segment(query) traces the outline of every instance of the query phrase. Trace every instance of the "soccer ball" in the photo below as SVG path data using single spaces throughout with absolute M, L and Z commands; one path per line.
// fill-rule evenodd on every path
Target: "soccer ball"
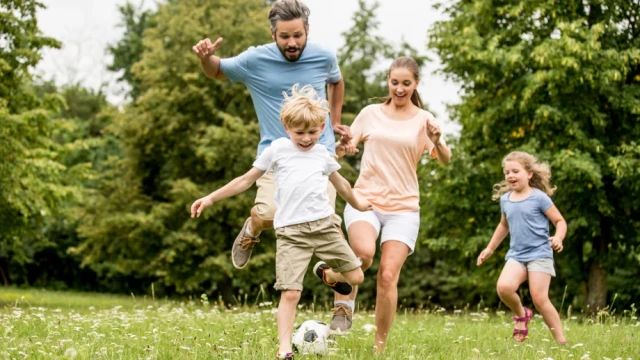
M 295 350 L 303 354 L 312 354 L 323 355 L 327 353 L 329 349 L 329 339 L 330 332 L 329 328 L 325 323 L 314 320 L 307 320 L 298 326 L 293 333 L 292 343 Z

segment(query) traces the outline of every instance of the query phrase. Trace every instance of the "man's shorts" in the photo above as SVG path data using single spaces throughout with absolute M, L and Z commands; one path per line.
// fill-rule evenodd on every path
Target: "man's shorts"
M 509 258 L 506 263 L 512 263 L 520 265 L 524 268 L 529 272 L 541 272 L 546 273 L 554 277 L 556 276 L 554 265 L 554 260 L 551 258 L 544 258 L 531 261 L 527 262 L 521 262 L 513 258 Z
M 256 181 L 257 189 L 255 204 L 256 212 L 259 218 L 265 221 L 273 221 L 276 210 L 275 197 L 276 188 L 273 176 L 273 171 L 269 171 Z M 329 202 L 335 212 L 336 191 L 332 183 L 328 181 L 327 191 Z M 332 220 L 336 226 L 341 227 L 342 219 L 336 214 L 332 214 Z
M 347 203 L 344 213 L 345 223 L 347 230 L 352 223 L 359 221 L 364 221 L 372 225 L 379 235 L 382 230 L 381 237 L 381 244 L 387 241 L 392 240 L 399 241 L 407 245 L 409 249 L 410 256 L 414 251 L 419 231 L 420 223 L 420 216 L 419 211 L 411 211 L 392 213 L 381 213 L 374 210 L 362 212 L 355 209 Z
M 361 266 L 362 262 L 354 253 L 335 226 L 330 216 L 322 219 L 304 223 L 281 227 L 276 229 L 277 244 L 276 255 L 276 277 L 275 290 L 303 290 L 303 279 L 313 255 L 321 259 L 335 272 L 341 273 L 351 271 Z

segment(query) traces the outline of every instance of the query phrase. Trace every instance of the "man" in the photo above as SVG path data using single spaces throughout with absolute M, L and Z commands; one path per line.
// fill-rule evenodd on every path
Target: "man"
M 335 134 L 350 138 L 350 130 L 348 126 L 340 124 L 341 111 L 344 94 L 344 84 L 335 54 L 320 46 L 307 42 L 309 9 L 298 0 L 282 0 L 274 3 L 269 13 L 270 27 L 273 43 L 250 48 L 234 58 L 221 59 L 214 54 L 224 39 L 219 38 L 213 43 L 208 39 L 201 40 L 192 49 L 199 58 L 202 71 L 211 79 L 227 79 L 245 84 L 250 92 L 259 122 L 261 140 L 258 146 L 258 156 L 276 139 L 287 136 L 279 115 L 284 93 L 297 83 L 301 86 L 311 85 L 322 99 L 327 99 L 328 94 L 330 114 L 320 141 L 330 152 L 335 153 Z M 251 215 L 245 222 L 232 247 L 232 262 L 236 268 L 244 268 L 248 262 L 255 244 L 259 242 L 259 235 L 264 230 L 273 229 L 273 221 L 276 208 L 274 200 L 275 186 L 272 173 L 267 173 L 256 182 L 258 188 L 254 206 L 251 210 Z M 332 328 L 347 331 L 351 323 L 351 315 L 341 310 L 335 314 Z M 328 189 L 329 201 L 335 210 L 336 189 L 329 183 Z M 336 226 L 340 227 L 341 219 L 336 215 L 334 219 Z

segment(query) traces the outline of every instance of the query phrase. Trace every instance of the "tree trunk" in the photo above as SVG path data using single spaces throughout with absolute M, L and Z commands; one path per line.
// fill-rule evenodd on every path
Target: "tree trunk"
M 595 260 L 590 263 L 589 268 L 588 293 L 587 302 L 588 312 L 594 313 L 606 306 L 607 292 L 607 274 L 600 264 Z
M 587 300 L 588 312 L 594 313 L 602 309 L 606 306 L 607 296 L 607 275 L 605 270 L 601 264 L 601 259 L 605 259 L 608 251 L 607 240 L 606 236 L 612 233 L 612 226 L 611 219 L 601 215 L 600 222 L 600 234 L 594 238 L 593 245 L 593 250 L 595 250 L 595 257 L 590 261 L 589 266 L 588 295 Z

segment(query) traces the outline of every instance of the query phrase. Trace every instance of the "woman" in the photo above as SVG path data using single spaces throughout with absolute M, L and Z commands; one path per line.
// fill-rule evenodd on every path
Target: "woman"
M 411 57 L 399 57 L 391 64 L 388 75 L 389 96 L 384 103 L 371 105 L 363 109 L 351 125 L 352 140 L 348 142 L 341 142 L 337 149 L 339 155 L 357 153 L 356 145 L 362 140 L 364 144 L 359 177 L 354 187 L 355 194 L 373 205 L 373 210 L 362 212 L 349 206 L 345 207 L 344 217 L 351 245 L 355 253 L 363 262 L 362 269 L 366 271 L 371 265 L 376 249 L 376 240 L 380 234 L 382 254 L 377 278 L 376 321 L 375 350 L 383 352 L 396 311 L 398 298 L 397 285 L 402 267 L 407 257 L 413 253 L 419 230 L 420 219 L 419 208 L 419 190 L 416 169 L 425 151 L 444 165 L 450 161 L 451 152 L 441 137 L 441 131 L 432 114 L 424 110 L 417 88 L 419 81 L 419 67 Z M 357 287 L 348 297 L 337 296 L 336 308 L 342 308 L 342 313 L 334 317 L 332 328 L 344 331 L 351 327 L 351 316 L 354 306 Z M 327 269 L 326 279 L 334 278 Z

